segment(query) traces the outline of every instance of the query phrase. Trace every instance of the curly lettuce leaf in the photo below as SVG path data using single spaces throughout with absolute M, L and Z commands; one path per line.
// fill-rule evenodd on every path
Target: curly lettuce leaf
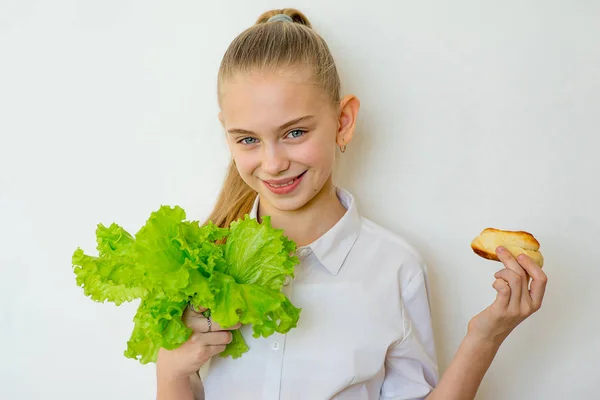
M 85 295 L 96 301 L 111 301 L 118 305 L 126 301 L 141 299 L 134 321 L 134 328 L 124 353 L 126 357 L 137 359 L 143 364 L 155 361 L 159 348 L 175 349 L 189 338 L 191 331 L 182 321 L 182 315 L 188 304 L 211 309 L 212 318 L 223 327 L 233 326 L 239 322 L 253 325 L 253 335 L 267 337 L 276 331 L 284 333 L 296 326 L 300 311 L 279 291 L 286 276 L 293 276 L 293 269 L 299 260 L 291 254 L 295 251 L 295 244 L 284 236 L 282 231 L 272 228 L 268 218 L 261 224 L 250 218 L 232 223 L 230 229 L 220 228 L 210 223 L 202 226 L 196 221 L 185 221 L 185 211 L 179 207 L 163 206 L 154 212 L 134 237 L 114 223 L 108 229 L 100 224 L 96 232 L 99 257 L 88 256 L 80 249 L 76 250 L 72 258 L 77 284 L 83 287 Z M 240 332 L 234 331 L 233 339 L 221 356 L 239 357 L 249 349 Z
M 136 251 L 138 255 L 138 264 L 145 272 L 146 278 L 145 287 L 154 292 L 158 292 L 172 301 L 182 301 L 193 297 L 194 303 L 207 307 L 213 303 L 213 295 L 208 283 L 212 272 L 216 268 L 224 268 L 225 262 L 221 246 L 215 243 L 224 238 L 228 231 L 211 224 L 201 227 L 198 223 L 185 221 L 185 212 L 178 206 L 171 208 L 164 206 L 157 211 L 152 213 L 145 226 L 140 229 L 136 235 Z
M 176 348 L 187 340 L 191 334 L 192 330 L 185 325 L 182 320 L 182 316 L 187 305 L 186 301 L 175 302 L 156 297 L 150 297 L 142 300 L 133 320 L 135 324 L 133 331 L 127 345 L 124 355 L 129 358 L 138 359 L 143 364 L 150 362 L 156 362 L 159 349 L 162 347 L 169 350 Z
M 249 350 L 249 348 L 246 343 L 240 331 L 238 330 L 232 330 L 232 340 L 226 347 L 224 351 L 220 353 L 221 357 L 225 358 L 230 356 L 235 359 L 240 357 Z
M 211 312 L 212 318 L 225 328 L 233 326 L 240 322 L 244 324 L 252 324 L 255 337 L 267 337 L 275 332 L 284 333 L 295 327 L 299 318 L 300 309 L 293 306 L 282 292 L 255 284 L 237 284 L 233 277 L 214 271 L 213 282 L 217 282 L 220 287 L 215 296 L 215 305 Z
M 222 239 L 227 232 L 210 224 L 201 228 L 198 223 L 184 221 L 185 217 L 185 211 L 177 206 L 172 208 L 164 206 L 157 211 L 153 212 L 147 222 L 137 233 L 135 239 L 136 251 L 138 255 L 137 263 L 147 272 L 149 284 L 158 282 L 162 285 L 159 289 L 167 293 L 171 291 L 177 292 L 186 279 L 165 280 L 165 274 L 177 274 L 181 272 L 183 265 L 192 266 L 208 277 L 215 265 L 224 264 L 221 248 L 213 242 Z
M 264 217 L 261 224 L 246 215 L 245 219 L 232 222 L 224 251 L 227 268 L 223 272 L 235 278 L 237 283 L 254 284 L 276 290 L 280 290 L 287 276 L 294 277 L 293 268 L 299 261 L 296 256 L 290 256 L 296 251 L 296 244 L 283 235 L 283 230 L 272 228 L 269 216 Z
M 98 257 L 85 255 L 83 250 L 79 248 L 73 253 L 72 260 L 77 284 L 83 287 L 85 295 L 98 302 L 110 301 L 118 305 L 146 296 L 148 292 L 143 283 L 144 273 L 136 264 L 133 237 L 120 226 L 113 224 L 109 227 L 99 224 L 96 231 L 97 241 Z

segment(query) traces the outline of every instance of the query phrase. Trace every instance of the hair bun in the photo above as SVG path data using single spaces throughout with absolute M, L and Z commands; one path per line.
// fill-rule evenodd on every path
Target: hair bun
M 259 16 L 255 24 L 263 24 L 268 22 L 271 17 L 281 14 L 285 15 L 291 18 L 293 22 L 312 28 L 311 24 L 305 15 L 296 9 L 290 8 L 283 9 L 275 9 L 265 12 Z

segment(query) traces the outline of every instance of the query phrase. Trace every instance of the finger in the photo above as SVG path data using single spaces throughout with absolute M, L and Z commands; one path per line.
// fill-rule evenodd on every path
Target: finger
M 202 310 L 202 308 L 196 309 L 190 304 L 188 304 L 185 308 L 183 312 L 182 317 L 183 321 L 187 324 L 187 322 L 196 318 L 203 317 L 205 316 L 198 310 Z
M 200 342 L 199 344 L 189 351 L 194 352 L 198 360 L 203 364 L 209 359 L 218 354 L 222 352 L 226 349 L 226 345 L 208 346 Z
M 504 246 L 499 246 L 496 250 L 497 255 L 501 262 L 508 268 L 512 270 L 521 278 L 522 286 L 522 294 L 528 293 L 528 289 L 529 277 L 526 272 L 512 254 Z
M 198 333 L 205 333 L 223 331 L 228 331 L 238 329 L 241 327 L 241 322 L 231 327 L 225 328 L 215 321 L 211 319 L 209 328 L 209 320 L 201 314 L 196 314 L 195 316 L 191 317 L 186 320 L 186 325 L 193 330 Z
M 202 309 L 195 309 L 193 305 L 189 304 L 186 308 L 182 317 L 182 319 L 186 326 L 192 329 L 196 332 L 208 332 L 208 324 L 205 316 L 201 312 L 197 311 Z
M 200 333 L 196 333 L 192 335 L 191 340 L 195 343 L 200 343 L 207 346 L 216 346 L 225 345 L 229 344 L 232 340 L 232 336 L 231 332 L 225 331 L 220 331 L 218 332 Z
M 188 307 L 192 312 L 197 313 L 202 313 L 207 310 L 209 309 L 207 308 L 201 307 L 197 307 L 191 304 L 189 304 Z
M 206 333 L 223 330 L 222 329 L 219 324 L 214 321 L 210 320 L 210 327 L 209 324 L 209 320 L 201 314 L 197 314 L 187 320 L 186 325 L 198 333 Z
M 512 310 L 516 312 L 520 309 L 520 305 L 522 297 L 522 285 L 520 276 L 511 269 L 505 268 L 497 272 L 494 276 L 498 279 L 502 279 L 508 283 L 510 287 L 510 298 L 508 307 Z
M 531 286 L 529 292 L 534 305 L 538 310 L 541 306 L 545 292 L 547 283 L 547 276 L 538 264 L 529 257 L 523 254 L 518 257 L 520 263 L 532 279 Z
M 213 346 L 207 346 L 207 354 L 211 357 L 212 357 L 222 352 L 226 349 L 226 345 L 217 345 Z
M 495 303 L 499 306 L 503 308 L 507 308 L 509 304 L 510 296 L 511 292 L 510 287 L 508 282 L 502 279 L 496 279 L 492 286 L 497 292 Z
M 242 324 L 239 321 L 236 325 L 229 327 L 222 327 L 218 324 L 215 324 L 213 320 L 213 327 L 212 331 L 231 331 L 236 330 L 240 328 Z M 214 329 L 215 325 L 219 328 L 218 329 Z

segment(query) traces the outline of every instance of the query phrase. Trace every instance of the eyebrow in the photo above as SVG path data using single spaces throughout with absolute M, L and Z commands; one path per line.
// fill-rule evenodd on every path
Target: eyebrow
M 301 117 L 288 121 L 276 129 L 282 131 L 283 130 L 291 126 L 299 123 L 308 121 L 314 118 L 314 115 L 307 115 L 302 117 Z M 256 134 L 253 132 L 248 130 L 236 128 L 228 129 L 228 133 L 233 134 Z

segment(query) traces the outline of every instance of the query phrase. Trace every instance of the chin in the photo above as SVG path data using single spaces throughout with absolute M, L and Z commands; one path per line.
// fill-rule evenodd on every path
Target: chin
M 267 191 L 265 194 L 265 192 L 261 193 L 261 198 L 268 202 L 270 206 L 278 210 L 283 211 L 295 211 L 305 206 L 310 200 L 307 196 L 300 193 L 286 196 L 279 196 L 274 194 Z
M 295 191 L 286 195 L 277 195 L 263 186 L 259 192 L 261 200 L 264 199 L 271 207 L 281 211 L 295 211 L 302 208 L 313 199 L 318 192 L 305 187 L 299 186 Z

